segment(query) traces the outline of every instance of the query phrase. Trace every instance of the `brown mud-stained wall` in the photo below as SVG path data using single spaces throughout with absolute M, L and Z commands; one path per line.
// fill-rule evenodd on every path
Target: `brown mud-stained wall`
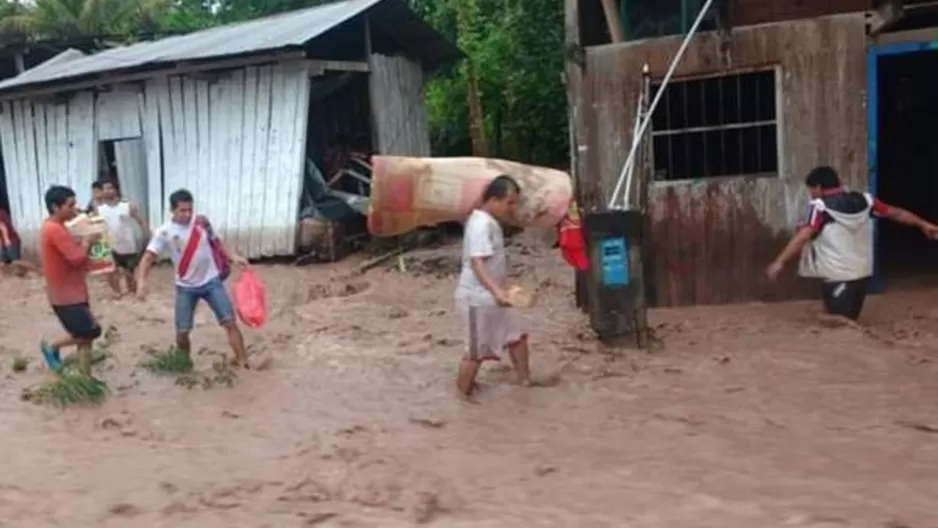
M 702 34 L 692 42 L 676 72 L 676 79 L 778 67 L 780 144 L 778 177 L 736 177 L 651 184 L 649 192 L 651 276 L 646 279 L 652 305 L 669 306 L 796 298 L 814 294 L 814 287 L 795 277 L 793 264 L 778 285 L 767 284 L 762 271 L 782 247 L 806 210 L 803 176 L 813 167 L 824 163 L 837 167 L 849 188 L 866 190 L 866 124 L 864 102 L 865 15 L 852 14 L 734 29 L 728 54 L 722 53 L 718 34 Z M 660 81 L 681 42 L 679 37 L 587 48 L 582 80 L 575 95 L 578 191 L 584 209 L 605 206 L 628 152 L 643 63 L 648 63 L 653 77 Z

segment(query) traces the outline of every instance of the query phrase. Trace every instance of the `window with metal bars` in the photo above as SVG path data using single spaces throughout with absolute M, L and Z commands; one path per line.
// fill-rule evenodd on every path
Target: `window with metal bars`
M 777 176 L 778 164 L 778 133 L 776 99 L 776 73 L 774 69 L 709 78 L 670 82 L 652 118 L 653 159 L 655 179 L 659 181 L 685 180 L 732 176 Z M 653 95 L 660 88 L 660 84 L 652 84 Z

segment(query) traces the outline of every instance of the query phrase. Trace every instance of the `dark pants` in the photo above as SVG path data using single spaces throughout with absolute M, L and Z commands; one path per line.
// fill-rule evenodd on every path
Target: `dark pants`
M 822 296 L 824 307 L 829 314 L 842 316 L 854 320 L 858 319 L 863 307 L 867 291 L 868 278 L 863 278 L 850 281 L 840 281 L 824 282 L 822 286 Z
M 64 329 L 71 337 L 90 341 L 96 339 L 101 336 L 102 330 L 97 321 L 91 312 L 88 303 L 81 304 L 52 306 L 53 310 L 60 321 Z
M 138 264 L 140 259 L 140 254 L 123 254 L 113 253 L 113 259 L 117 268 L 132 272 L 134 271 Z
M 0 246 L 0 262 L 8 264 L 21 260 L 21 252 L 19 243 L 14 243 L 8 246 Z

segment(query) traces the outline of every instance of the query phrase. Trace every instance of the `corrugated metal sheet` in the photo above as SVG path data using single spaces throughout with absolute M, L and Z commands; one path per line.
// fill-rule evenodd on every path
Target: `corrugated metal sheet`
M 366 12 L 373 13 L 372 26 L 394 35 L 400 35 L 399 42 L 412 44 L 409 50 L 429 67 L 460 58 L 461 52 L 418 18 L 402 0 L 345 0 L 326 5 L 162 39 L 109 50 L 57 64 L 36 68 L 0 83 L 0 92 L 57 81 L 72 80 L 107 72 L 130 71 L 146 66 L 155 66 L 185 61 L 196 61 L 300 47 L 347 21 Z
M 429 126 L 423 99 L 423 73 L 419 65 L 403 57 L 389 57 L 375 53 L 370 60 L 370 96 L 377 140 L 376 151 L 388 155 L 430 156 Z
M 805 295 L 805 285 L 791 274 L 781 284 L 770 287 L 763 278 L 763 269 L 780 249 L 803 214 L 807 199 L 803 187 L 803 176 L 815 165 L 828 164 L 837 168 L 850 188 L 866 189 L 866 130 L 864 104 L 865 17 L 861 14 L 734 29 L 728 55 L 723 55 L 719 35 L 701 35 L 690 45 L 676 76 L 708 75 L 773 66 L 780 68 L 780 169 L 778 178 L 727 178 L 651 184 L 650 193 L 650 274 L 648 286 L 658 306 L 718 303 Z M 588 49 L 580 92 L 576 95 L 577 170 L 580 195 L 585 208 L 605 206 L 630 146 L 635 101 L 639 90 L 642 64 L 649 63 L 653 76 L 661 78 L 680 43 L 678 37 Z

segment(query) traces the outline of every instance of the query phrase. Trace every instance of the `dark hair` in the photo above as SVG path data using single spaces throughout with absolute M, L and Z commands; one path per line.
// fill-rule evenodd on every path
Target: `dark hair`
M 76 196 L 75 191 L 68 187 L 59 185 L 53 185 L 45 192 L 44 199 L 47 210 L 51 215 L 57 207 L 63 207 L 70 198 L 74 198 Z
M 179 189 L 170 194 L 169 198 L 169 202 L 171 209 L 175 209 L 182 203 L 194 203 L 194 198 L 190 191 L 186 189 Z
M 809 187 L 815 187 L 819 186 L 823 189 L 833 189 L 841 186 L 841 182 L 837 173 L 832 167 L 826 166 L 819 166 L 809 172 L 805 179 L 805 185 Z
M 494 199 L 504 199 L 512 189 L 516 193 L 520 194 L 521 190 L 519 185 L 512 177 L 505 175 L 499 175 L 487 185 L 483 193 L 483 201 L 488 201 Z
M 92 184 L 92 189 L 96 190 L 100 190 L 103 189 L 105 179 L 101 178 L 102 179 L 95 180 Z

